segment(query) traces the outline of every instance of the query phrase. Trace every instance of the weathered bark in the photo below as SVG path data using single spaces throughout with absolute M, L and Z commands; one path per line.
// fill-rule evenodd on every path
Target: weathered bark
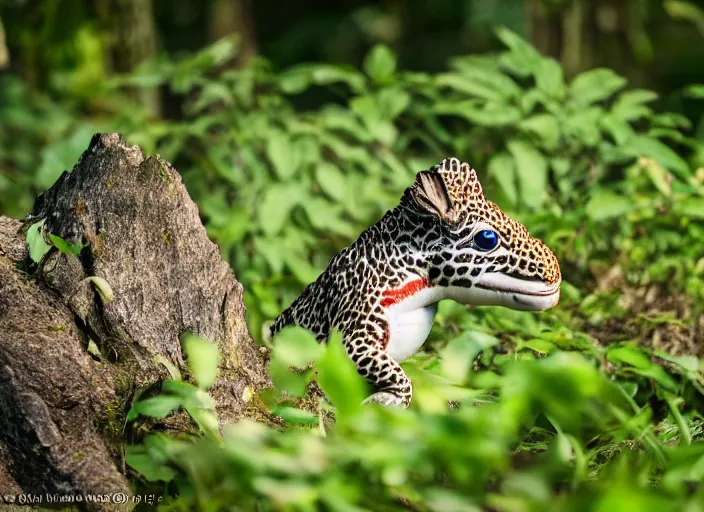
M 245 397 L 268 384 L 262 355 L 249 335 L 245 324 L 242 288 L 201 225 L 196 205 L 191 201 L 177 171 L 157 155 L 144 159 L 140 148 L 127 145 L 117 133 L 96 135 L 71 173 L 64 173 L 54 186 L 37 199 L 28 222 L 44 221 L 44 230 L 66 240 L 88 243 L 78 257 L 50 251 L 37 268 L 29 264 L 20 222 L 0 216 L 0 494 L 17 492 L 99 494 L 129 491 L 122 458 L 125 417 L 136 389 L 152 386 L 169 375 L 164 360 L 185 371 L 179 336 L 190 331 L 218 344 L 222 357 L 218 381 L 211 390 L 221 424 L 260 413 L 257 407 Z M 83 280 L 90 275 L 105 278 L 115 297 L 105 304 L 92 284 Z M 96 343 L 102 355 L 89 355 L 88 342 Z M 169 428 L 188 428 L 188 420 L 168 423 Z

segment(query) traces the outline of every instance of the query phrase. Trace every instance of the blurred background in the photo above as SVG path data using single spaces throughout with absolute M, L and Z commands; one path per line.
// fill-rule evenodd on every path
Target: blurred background
M 449 155 L 458 155 L 477 168 L 491 198 L 523 220 L 533 219 L 534 232 L 562 236 L 556 248 L 576 283 L 589 282 L 588 263 L 601 253 L 625 250 L 618 236 L 591 240 L 596 231 L 580 229 L 587 222 L 610 223 L 608 230 L 631 240 L 639 228 L 636 217 L 665 211 L 683 199 L 698 216 L 704 127 L 704 3 L 675 0 L 404 0 L 330 2 L 323 0 L 175 0 L 0 0 L 0 212 L 20 218 L 29 211 L 36 195 L 50 186 L 64 169 L 70 169 L 95 132 L 120 131 L 148 153 L 159 152 L 177 166 L 199 207 L 210 233 L 245 284 L 255 333 L 263 319 L 271 318 L 323 269 L 329 257 L 394 205 L 417 171 Z M 674 248 L 660 244 L 637 253 L 641 260 Z M 645 203 L 636 208 L 636 193 Z

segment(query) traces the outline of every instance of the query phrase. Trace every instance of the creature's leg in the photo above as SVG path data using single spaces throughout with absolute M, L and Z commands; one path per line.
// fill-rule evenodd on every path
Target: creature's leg
M 382 344 L 368 329 L 359 329 L 344 337 L 344 342 L 347 353 L 355 364 L 359 373 L 372 384 L 376 392 L 366 399 L 363 403 L 375 402 L 385 405 L 399 405 L 405 407 L 409 407 L 412 396 L 412 383 L 399 364 L 387 353 Z

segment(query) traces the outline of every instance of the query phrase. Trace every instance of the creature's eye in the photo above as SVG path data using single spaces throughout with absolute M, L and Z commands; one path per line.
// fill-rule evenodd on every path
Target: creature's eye
M 498 244 L 499 240 L 497 233 L 492 230 L 486 229 L 477 232 L 473 238 L 474 245 L 477 249 L 481 251 L 486 252 L 493 250 Z

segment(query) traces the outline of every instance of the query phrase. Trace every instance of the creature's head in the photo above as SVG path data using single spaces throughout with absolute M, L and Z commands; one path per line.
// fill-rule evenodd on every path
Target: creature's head
M 427 236 L 421 245 L 422 256 L 429 262 L 428 277 L 432 284 L 446 288 L 448 297 L 465 304 L 486 305 L 499 305 L 522 310 L 543 310 L 555 306 L 559 300 L 561 276 L 557 258 L 542 241 L 532 237 L 524 226 L 506 215 L 497 205 L 485 199 L 482 188 L 474 169 L 455 158 L 448 158 L 429 170 L 418 173 L 414 185 L 406 190 L 402 203 L 435 227 L 432 236 Z

